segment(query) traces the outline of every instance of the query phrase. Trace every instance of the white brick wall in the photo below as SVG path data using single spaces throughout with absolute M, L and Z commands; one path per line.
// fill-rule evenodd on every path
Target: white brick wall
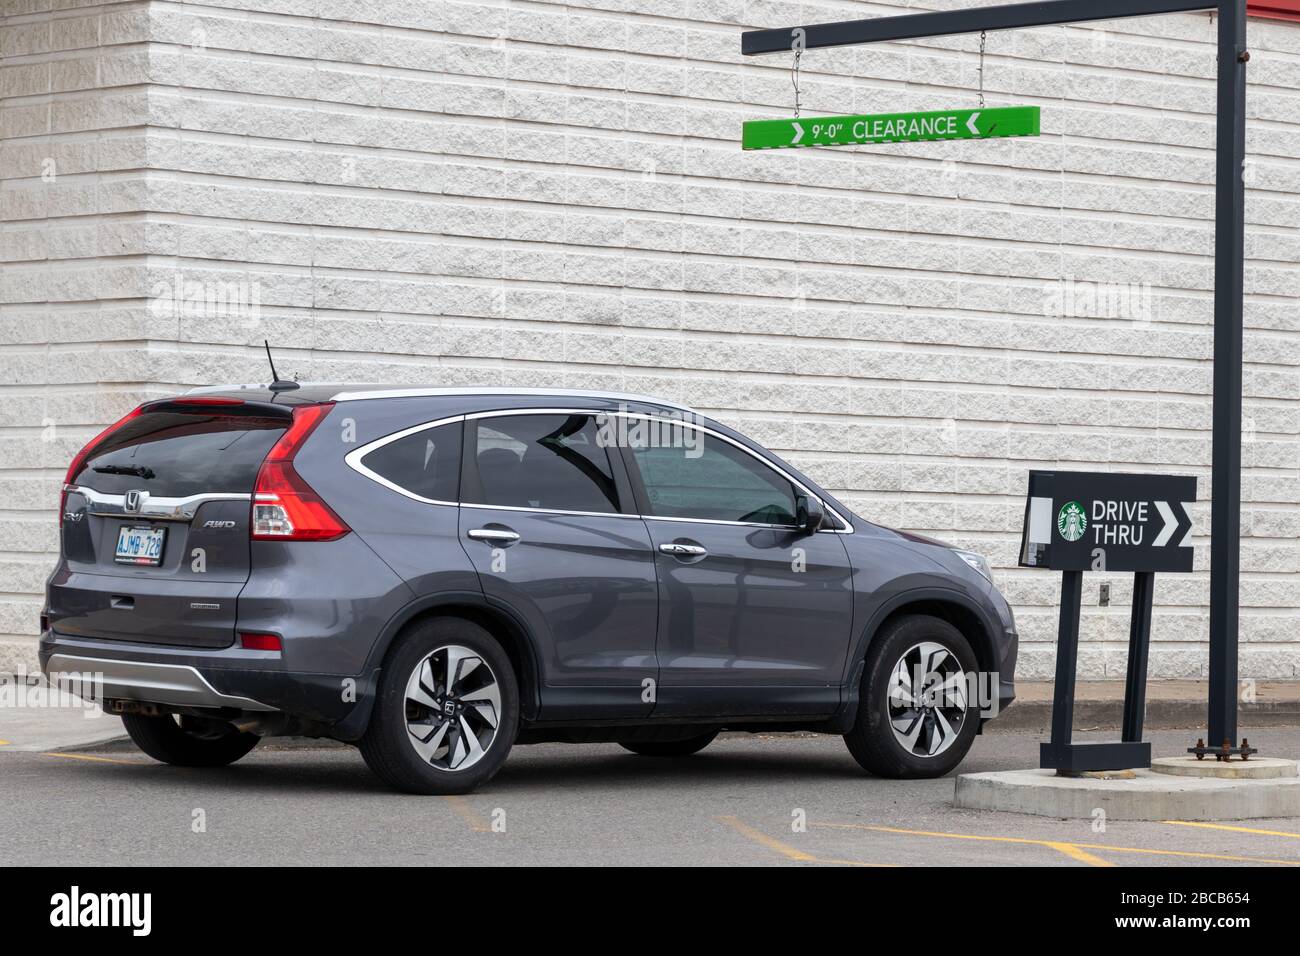
M 1208 533 L 1215 29 L 1206 15 L 991 35 L 985 80 L 990 102 L 1042 105 L 1041 139 L 810 151 L 741 152 L 740 119 L 790 114 L 790 57 L 742 59 L 740 29 L 899 12 L 923 3 L 588 0 L 584 2 L 216 0 L 204 3 L 5 0 L 0 40 L 0 249 L 0 661 L 28 657 L 55 538 L 55 502 L 63 466 L 82 440 L 143 397 L 186 384 L 264 379 L 261 338 L 277 343 L 280 368 L 311 380 L 546 384 L 643 390 L 690 402 L 784 453 L 874 521 L 940 536 L 988 553 L 1023 627 L 1022 678 L 1051 675 L 1057 579 L 1013 569 L 1027 468 L 1053 466 L 1191 472 L 1200 476 L 1199 527 Z M 1300 441 L 1300 25 L 1251 21 L 1241 664 L 1243 677 L 1300 677 Z M 806 112 L 888 111 L 974 103 L 976 37 L 806 53 L 802 80 Z M 1191 678 L 1205 672 L 1207 574 L 1158 580 L 1152 675 Z M 1114 576 L 1112 608 L 1085 608 L 1082 676 L 1122 675 L 1129 581 Z M 1139 284 L 1149 315 L 1050 315 L 1062 281 Z M 210 291 L 223 281 L 254 290 L 260 308 L 177 314 L 158 298 L 179 281 Z

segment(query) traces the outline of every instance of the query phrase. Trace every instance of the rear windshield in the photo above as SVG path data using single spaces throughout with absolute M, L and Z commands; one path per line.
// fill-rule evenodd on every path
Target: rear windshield
M 91 452 L 71 482 L 107 494 L 121 494 L 133 489 L 148 491 L 151 496 L 182 497 L 203 493 L 252 493 L 261 462 L 286 429 L 287 421 L 267 418 L 221 416 L 163 411 L 144 413 L 117 430 Z

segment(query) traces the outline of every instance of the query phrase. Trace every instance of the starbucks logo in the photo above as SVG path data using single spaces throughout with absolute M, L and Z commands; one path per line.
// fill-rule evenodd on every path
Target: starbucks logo
M 1067 542 L 1074 542 L 1083 537 L 1087 527 L 1087 520 L 1085 511 L 1077 501 L 1070 501 L 1061 508 L 1058 514 L 1057 524 L 1058 532 Z

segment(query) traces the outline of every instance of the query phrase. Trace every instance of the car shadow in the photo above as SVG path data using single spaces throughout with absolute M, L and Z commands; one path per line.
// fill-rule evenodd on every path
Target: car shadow
M 608 744 L 552 744 L 517 746 L 502 769 L 481 792 L 502 793 L 549 789 L 594 787 L 624 789 L 667 786 L 764 785 L 814 782 L 866 782 L 901 786 L 934 781 L 896 781 L 875 777 L 861 769 L 844 748 L 800 740 L 773 741 L 771 748 L 729 747 L 724 739 L 706 751 L 678 759 L 637 755 Z M 139 755 L 126 762 L 79 762 L 78 771 L 109 785 L 128 779 L 132 787 L 186 787 L 231 793 L 344 794 L 401 796 L 372 774 L 355 749 L 331 747 L 323 749 L 291 748 L 258 750 L 241 762 L 225 768 L 197 769 L 166 766 Z M 979 760 L 978 746 L 962 766 L 939 780 L 950 780 L 959 774 L 994 769 L 998 761 Z

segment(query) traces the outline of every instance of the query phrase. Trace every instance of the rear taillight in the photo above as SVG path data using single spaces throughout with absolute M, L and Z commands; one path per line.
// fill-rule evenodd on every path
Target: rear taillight
M 94 449 L 113 433 L 141 414 L 142 407 L 137 407 L 100 433 L 83 447 L 73 459 L 67 471 L 61 495 L 59 513 L 59 527 L 62 527 L 63 518 L 66 511 L 66 503 L 68 495 L 68 487 L 82 468 L 85 462 Z
M 333 407 L 331 403 L 294 408 L 292 424 L 267 455 L 258 472 L 252 505 L 251 538 L 261 540 L 330 541 L 345 535 L 351 530 L 295 471 L 293 457 L 312 432 Z

